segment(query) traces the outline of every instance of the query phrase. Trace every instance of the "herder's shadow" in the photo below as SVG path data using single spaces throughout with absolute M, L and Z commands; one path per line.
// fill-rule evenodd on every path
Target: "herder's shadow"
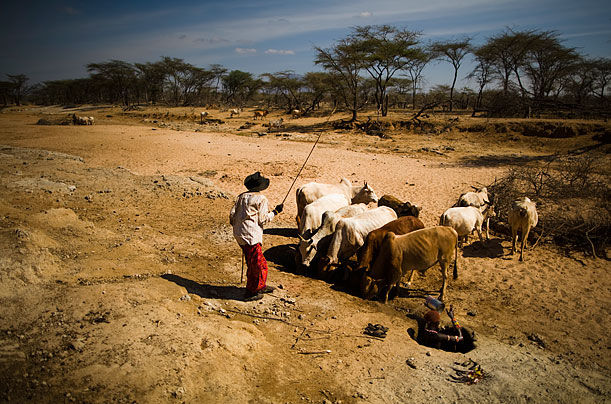
M 215 285 L 201 284 L 192 280 L 173 274 L 165 274 L 160 277 L 185 288 L 189 294 L 193 294 L 205 299 L 218 299 L 237 300 L 242 301 L 244 297 L 244 288 L 228 285 Z

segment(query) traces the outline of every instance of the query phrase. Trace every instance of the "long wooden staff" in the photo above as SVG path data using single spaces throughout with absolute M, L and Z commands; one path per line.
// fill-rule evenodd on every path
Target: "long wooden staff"
M 244 253 L 242 250 L 241 261 L 241 279 L 240 284 L 244 283 L 243 282 L 244 266 L 245 255 L 244 257 Z
M 296 181 L 307 163 L 307 162 L 315 148 L 321 137 L 323 133 L 322 130 L 314 143 L 310 151 L 303 164 L 298 173 L 294 179 L 283 200 L 281 204 L 284 204 Z M 337 108 L 337 106 L 336 106 L 327 118 L 325 122 L 325 125 L 329 121 L 331 117 L 335 112 Z

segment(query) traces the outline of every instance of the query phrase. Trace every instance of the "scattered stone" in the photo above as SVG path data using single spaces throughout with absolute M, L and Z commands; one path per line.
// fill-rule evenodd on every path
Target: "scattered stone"
M 85 345 L 83 341 L 79 339 L 75 339 L 77 340 L 72 341 L 69 346 L 72 349 L 78 351 L 82 351 Z
M 414 369 L 417 369 L 417 367 L 415 363 L 415 359 L 412 357 L 411 357 L 407 359 L 406 362 L 407 365 Z
M 182 301 L 189 301 L 191 300 L 191 296 L 188 294 L 181 296 L 179 300 Z

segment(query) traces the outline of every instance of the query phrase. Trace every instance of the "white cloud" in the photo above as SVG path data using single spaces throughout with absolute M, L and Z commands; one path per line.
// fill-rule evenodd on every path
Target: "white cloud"
M 234 49 L 236 53 L 245 55 L 248 54 L 252 54 L 256 53 L 256 49 L 252 48 L 238 48 L 240 47 Z
M 265 52 L 265 54 L 274 55 L 295 55 L 295 52 L 292 50 L 285 50 L 271 49 L 267 49 Z
M 208 37 L 210 38 L 204 37 L 198 37 L 200 38 L 196 38 L 192 41 L 195 43 L 201 43 L 208 44 L 212 45 L 217 44 L 229 43 L 230 41 L 224 38 L 216 37 Z
M 360 17 L 365 17 L 363 18 L 370 17 L 373 15 L 372 13 L 368 11 L 364 11 L 359 14 Z

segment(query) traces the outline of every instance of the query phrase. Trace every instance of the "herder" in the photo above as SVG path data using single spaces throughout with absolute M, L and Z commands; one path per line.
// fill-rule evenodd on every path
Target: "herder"
M 266 285 L 268 266 L 261 247 L 263 234 L 263 226 L 268 223 L 283 210 L 283 204 L 278 205 L 269 213 L 267 198 L 259 192 L 268 188 L 270 180 L 257 172 L 246 177 L 244 184 L 248 191 L 239 195 L 230 213 L 230 222 L 233 227 L 233 233 L 246 258 L 247 266 L 247 280 L 245 301 L 253 301 L 261 299 L 264 293 L 270 293 L 276 288 Z

